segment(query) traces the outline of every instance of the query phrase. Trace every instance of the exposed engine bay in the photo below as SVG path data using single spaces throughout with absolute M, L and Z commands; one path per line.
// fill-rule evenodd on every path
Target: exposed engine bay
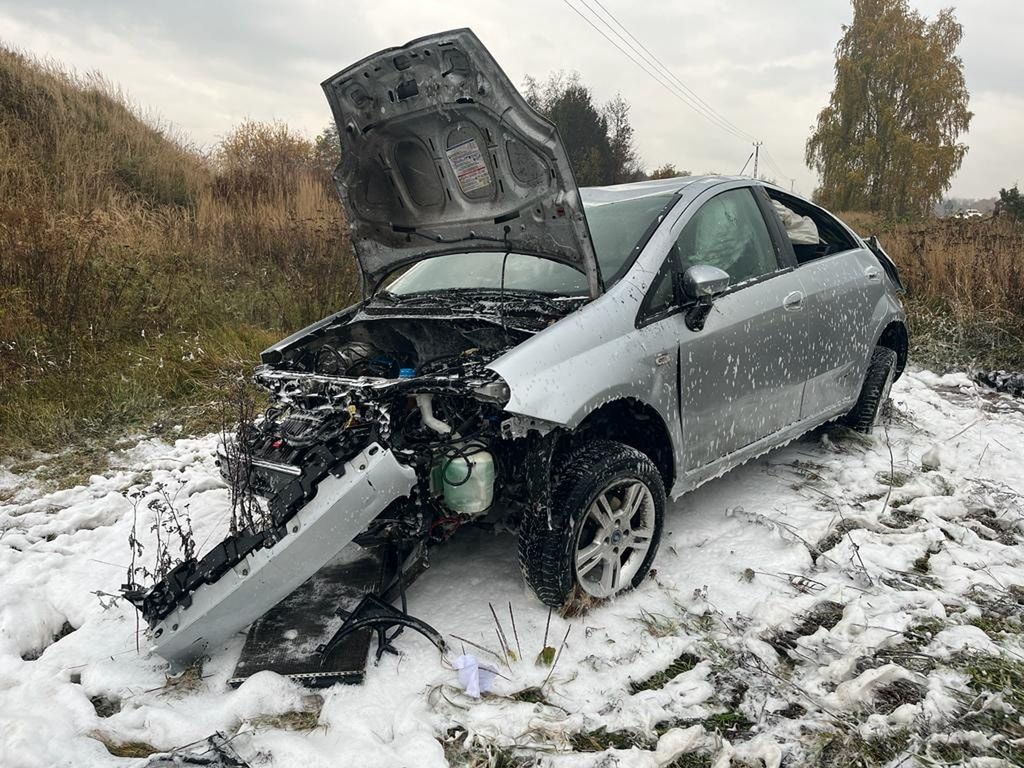
M 284 352 L 280 367 L 261 366 L 253 378 L 271 393 L 272 405 L 251 435 L 247 447 L 253 458 L 252 491 L 267 499 L 271 514 L 280 515 L 309 496 L 301 483 L 273 469 L 279 466 L 319 466 L 346 460 L 371 442 L 378 442 L 417 471 L 417 514 L 402 521 L 404 526 L 431 526 L 433 535 L 462 516 L 480 516 L 493 505 L 499 459 L 492 449 L 500 437 L 502 407 L 508 396 L 506 386 L 484 366 L 494 357 L 528 337 L 527 332 L 506 330 L 487 320 L 434 320 L 408 318 L 354 321 Z
M 151 589 L 125 591 L 148 621 L 159 653 L 173 660 L 193 659 L 211 643 L 247 625 L 301 584 L 349 542 L 368 548 L 386 545 L 399 555 L 398 574 L 425 561 L 429 547 L 450 537 L 462 524 L 487 518 L 515 523 L 516 512 L 529 498 L 542 499 L 548 482 L 529 478 L 551 453 L 542 446 L 553 436 L 513 429 L 514 417 L 504 412 L 509 387 L 486 365 L 557 318 L 520 298 L 518 314 L 456 316 L 355 309 L 301 332 L 266 351 L 252 379 L 269 394 L 269 408 L 222 445 L 217 462 L 234 495 L 255 499 L 263 513 L 261 520 L 226 538 L 202 557 L 181 563 Z

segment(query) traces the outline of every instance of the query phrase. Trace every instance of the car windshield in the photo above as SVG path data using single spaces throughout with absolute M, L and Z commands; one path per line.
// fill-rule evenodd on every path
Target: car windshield
M 585 211 L 605 285 L 610 287 L 624 275 L 676 197 L 675 193 L 664 193 L 611 202 L 585 203 Z M 408 268 L 385 286 L 386 293 L 397 296 L 451 290 L 482 289 L 499 290 L 502 286 L 502 262 L 506 255 L 498 250 L 449 254 L 430 258 Z M 583 273 L 570 266 L 540 257 L 510 252 L 505 263 L 504 289 L 509 291 L 534 292 L 555 295 L 578 296 L 587 294 L 587 280 Z

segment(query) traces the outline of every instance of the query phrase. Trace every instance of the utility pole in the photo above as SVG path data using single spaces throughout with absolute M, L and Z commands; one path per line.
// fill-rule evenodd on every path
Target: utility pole
M 754 149 L 754 157 L 753 176 L 756 180 L 758 177 L 758 170 L 759 148 L 764 142 L 758 141 L 753 143 Z

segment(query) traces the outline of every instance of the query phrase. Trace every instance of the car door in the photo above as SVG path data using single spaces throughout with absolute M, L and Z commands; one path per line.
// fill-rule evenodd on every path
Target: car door
M 808 203 L 780 196 L 782 204 L 799 208 L 799 213 L 812 218 L 819 233 L 820 245 L 800 256 L 796 272 L 804 296 L 802 314 L 805 322 L 799 359 L 795 361 L 806 381 L 800 419 L 811 421 L 846 411 L 859 394 L 867 361 L 874 343 L 872 313 L 883 293 L 883 271 L 875 257 L 855 240 L 836 219 L 823 210 Z
M 771 234 L 751 188 L 743 186 L 721 192 L 706 200 L 685 220 L 641 311 L 650 321 L 670 324 L 678 343 L 678 397 L 682 436 L 682 458 L 687 474 L 696 472 L 790 425 L 799 419 L 803 380 L 792 364 L 801 331 L 802 290 L 791 264 Z M 701 331 L 688 328 L 683 314 L 672 306 L 671 273 L 680 273 L 697 264 L 709 264 L 729 272 L 732 281 L 727 291 L 716 299 Z

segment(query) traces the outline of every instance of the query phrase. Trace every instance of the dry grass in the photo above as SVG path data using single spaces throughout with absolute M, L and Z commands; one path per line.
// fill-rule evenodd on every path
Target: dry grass
M 931 220 L 913 223 L 889 223 L 870 214 L 849 212 L 840 216 L 863 235 L 877 233 L 884 247 L 897 263 L 908 289 L 907 305 L 912 337 L 912 353 L 917 361 L 942 368 L 1004 368 L 1024 371 L 1024 224 L 1006 216 L 976 220 Z
M 0 46 L 0 426 L 8 449 L 54 446 L 139 423 L 166 406 L 202 402 L 205 388 L 220 368 L 253 358 L 272 339 L 351 303 L 357 284 L 341 208 L 314 145 L 277 124 L 244 123 L 211 156 L 204 156 L 135 109 L 120 92 L 98 76 L 75 76 Z
M 90 734 L 91 737 L 101 742 L 111 756 L 126 758 L 147 758 L 162 751 L 152 745 L 141 741 L 132 741 L 122 742 L 107 734 L 97 731 Z
M 248 720 L 249 724 L 258 729 L 273 729 L 306 732 L 311 731 L 318 727 L 320 711 L 294 711 L 276 715 L 265 715 L 252 718 Z

